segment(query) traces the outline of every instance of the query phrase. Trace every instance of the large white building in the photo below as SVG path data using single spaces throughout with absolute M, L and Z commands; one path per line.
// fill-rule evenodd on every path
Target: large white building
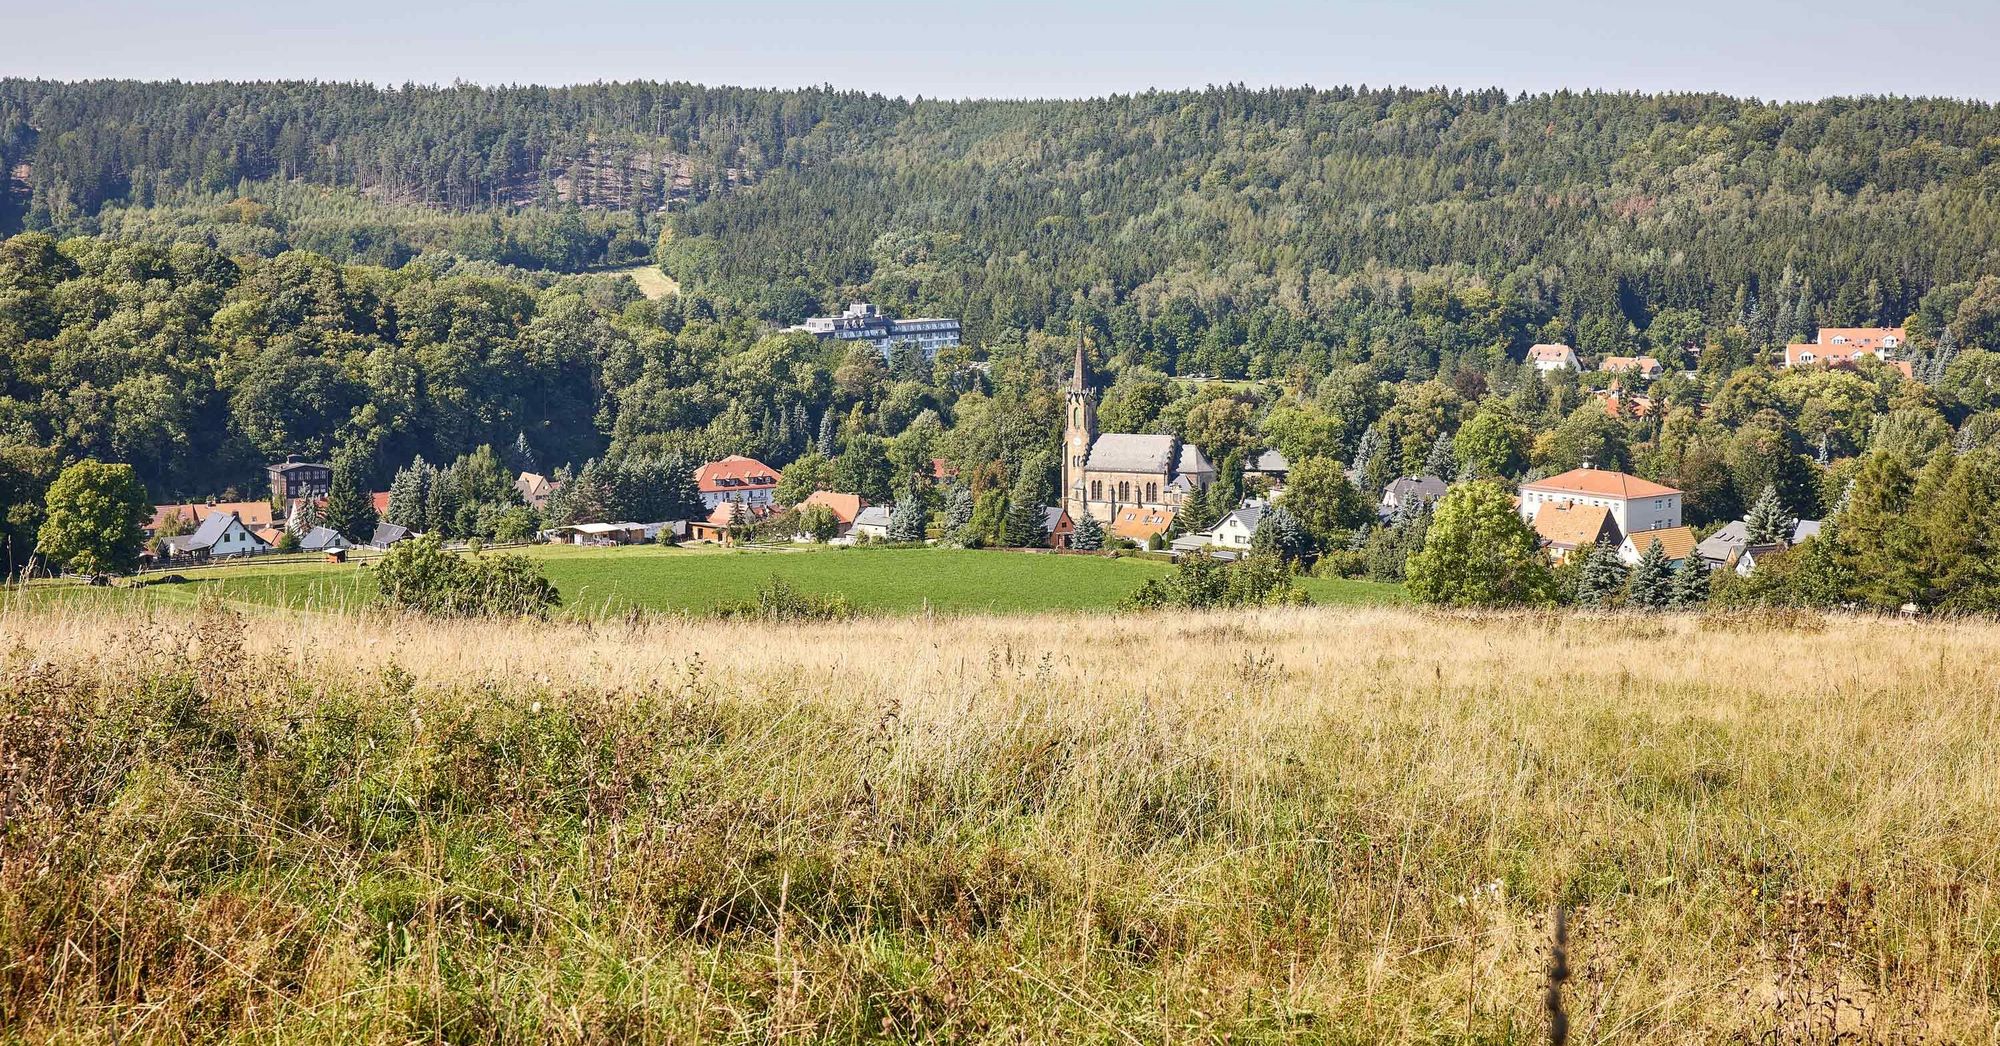
M 934 358 L 940 349 L 960 345 L 961 325 L 959 320 L 948 318 L 893 319 L 885 315 L 874 304 L 854 303 L 838 316 L 809 318 L 803 323 L 786 329 L 791 332 L 809 333 L 823 340 L 869 343 L 886 357 L 897 343 L 915 343 L 927 358 Z
M 1620 472 L 1592 468 L 1587 465 L 1546 479 L 1522 484 L 1519 489 L 1519 508 L 1523 518 L 1532 522 L 1543 508 L 1553 505 L 1601 507 L 1609 511 L 1618 528 L 1618 538 L 1638 532 L 1661 530 L 1681 526 L 1683 495 L 1681 491 Z

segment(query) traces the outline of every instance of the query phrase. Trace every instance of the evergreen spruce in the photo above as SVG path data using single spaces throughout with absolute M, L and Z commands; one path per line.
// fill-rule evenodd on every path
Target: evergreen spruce
M 1102 549 L 1105 538 L 1104 526 L 1088 511 L 1084 511 L 1074 519 L 1070 547 L 1078 551 L 1097 551 Z
M 1797 520 L 1784 507 L 1778 496 L 1774 485 L 1767 484 L 1745 518 L 1746 541 L 1753 546 L 1780 544 L 1788 544 L 1794 532 Z
M 1426 474 L 1449 480 L 1456 476 L 1457 466 L 1453 441 L 1450 435 L 1440 432 L 1426 457 L 1423 468 Z
M 969 525 L 973 517 L 975 504 L 970 489 L 962 486 L 953 486 L 946 497 L 942 523 L 947 533 L 958 535 Z
M 838 456 L 838 448 L 836 438 L 836 418 L 832 407 L 822 412 L 818 429 L 816 444 L 818 452 L 829 460 Z
M 1654 610 L 1666 609 L 1673 604 L 1674 584 L 1674 569 L 1660 541 L 1656 538 L 1649 545 L 1631 574 L 1627 598 L 1630 605 L 1643 609 Z
M 390 485 L 386 517 L 388 521 L 416 532 L 427 532 L 429 528 L 427 509 L 430 467 L 419 455 L 405 468 L 398 470 Z
M 892 542 L 905 543 L 920 543 L 925 540 L 927 524 L 927 514 L 920 498 L 907 495 L 900 498 L 892 510 L 887 530 L 887 539 Z
M 1024 465 L 1011 491 L 1004 519 L 1003 539 L 1007 545 L 1017 547 L 1047 547 L 1049 536 L 1044 528 L 1044 512 L 1051 499 L 1046 454 L 1038 454 Z
M 326 526 L 353 542 L 367 542 L 372 536 L 377 520 L 372 500 L 362 484 L 357 456 L 350 452 L 341 452 L 333 461 L 330 485 L 323 512 Z
M 1626 586 L 1628 571 L 1619 558 L 1617 550 L 1607 542 L 1601 541 L 1586 548 L 1575 550 L 1570 554 L 1584 557 L 1575 575 L 1575 588 L 1571 595 L 1573 602 L 1580 606 L 1591 607 L 1607 607 L 1613 605 Z
M 1690 554 L 1682 563 L 1673 576 L 1670 601 L 1673 608 L 1683 610 L 1697 609 L 1706 604 L 1710 593 L 1711 579 L 1707 568 L 1698 555 Z

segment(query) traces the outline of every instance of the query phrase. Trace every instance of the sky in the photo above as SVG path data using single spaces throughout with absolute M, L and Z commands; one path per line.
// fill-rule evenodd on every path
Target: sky
M 305 4 L 276 0 L 0 0 L 0 76 L 163 79 L 324 79 L 403 83 L 571 83 L 644 78 L 748 86 L 832 85 L 908 97 L 1077 97 L 1212 84 L 1497 87 L 1530 93 L 1557 89 L 1698 90 L 1785 100 L 1856 94 L 1939 95 L 2000 101 L 2000 3 L 1995 0 L 1821 0 L 1817 3 L 1701 0 L 1514 0 L 1504 3 L 1457 0 L 1262 0 L 952 3 L 947 0 L 767 0 L 542 0 L 536 3 L 326 0 Z

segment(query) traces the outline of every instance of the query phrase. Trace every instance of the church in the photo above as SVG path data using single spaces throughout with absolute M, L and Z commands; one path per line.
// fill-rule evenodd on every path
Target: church
M 1102 522 L 1111 523 L 1119 509 L 1131 507 L 1177 510 L 1185 497 L 1207 487 L 1216 478 L 1216 470 L 1199 448 L 1166 434 L 1097 433 L 1096 398 L 1086 384 L 1083 344 L 1078 341 L 1071 384 L 1066 393 L 1066 419 L 1061 483 L 1063 505 L 1074 519 L 1086 511 Z

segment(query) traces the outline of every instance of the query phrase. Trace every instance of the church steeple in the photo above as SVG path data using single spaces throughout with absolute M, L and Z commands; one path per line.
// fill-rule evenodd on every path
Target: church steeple
M 1088 386 L 1085 371 L 1085 346 L 1082 331 L 1079 325 L 1071 382 L 1065 394 L 1065 431 L 1061 474 L 1062 484 L 1059 496 L 1073 519 L 1089 509 L 1085 481 L 1085 474 L 1089 456 L 1097 435 L 1096 425 L 1095 398 Z

